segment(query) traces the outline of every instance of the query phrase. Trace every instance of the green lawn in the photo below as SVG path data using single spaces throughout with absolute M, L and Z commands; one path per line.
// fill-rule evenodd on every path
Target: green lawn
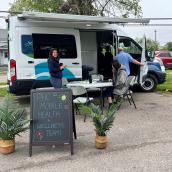
M 164 93 L 167 93 L 172 95 L 172 70 L 166 70 L 167 75 L 167 79 L 165 83 L 161 84 L 158 85 L 156 91 Z
M 4 97 L 7 93 L 8 95 L 7 89 L 8 88 L 0 88 L 0 97 Z
M 4 97 L 7 93 L 7 83 L 0 83 L 0 97 Z M 4 88 L 4 86 L 5 86 L 5 87 Z
M 1 83 L 0 82 L 0 86 L 7 85 L 7 83 L 5 82 Z

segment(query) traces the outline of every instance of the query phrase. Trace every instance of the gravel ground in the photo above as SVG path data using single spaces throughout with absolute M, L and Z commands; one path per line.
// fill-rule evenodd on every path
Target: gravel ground
M 0 171 L 5 172 L 45 172 L 55 171 L 60 172 L 99 172 L 97 171 L 106 172 L 172 172 L 172 117 L 171 113 L 172 109 L 172 97 L 153 93 L 135 93 L 134 98 L 138 108 L 136 109 L 127 102 L 124 102 L 117 114 L 113 127 L 108 135 L 109 141 L 107 149 L 103 150 L 97 150 L 94 145 L 95 138 L 94 128 L 89 118 L 84 124 L 83 117 L 77 115 L 76 118 L 77 133 L 78 139 L 74 141 L 74 155 L 70 156 L 69 146 L 60 146 L 55 148 L 45 147 L 33 147 L 33 155 L 30 159 L 28 156 L 28 144 L 29 139 L 28 132 L 23 134 L 22 137 L 16 137 L 16 152 L 10 155 L 5 156 L 0 154 Z M 29 110 L 29 97 L 23 97 L 18 99 L 21 104 Z

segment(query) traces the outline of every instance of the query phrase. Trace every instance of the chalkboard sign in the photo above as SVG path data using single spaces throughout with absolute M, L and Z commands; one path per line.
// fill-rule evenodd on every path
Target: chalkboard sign
M 36 146 L 66 144 L 70 144 L 71 146 L 71 154 L 73 154 L 73 128 L 72 107 L 72 93 L 70 89 L 49 89 L 43 88 L 45 89 L 40 89 L 32 90 L 31 93 L 31 115 L 30 136 L 30 157 L 32 154 L 32 146 Z

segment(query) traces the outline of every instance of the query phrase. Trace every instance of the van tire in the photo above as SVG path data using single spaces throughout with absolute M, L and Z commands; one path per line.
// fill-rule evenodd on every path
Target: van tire
M 146 78 L 145 83 L 141 86 L 140 86 L 142 90 L 142 91 L 147 92 L 152 92 L 156 89 L 158 82 L 157 78 L 155 78 L 157 77 L 152 74 L 148 74 Z

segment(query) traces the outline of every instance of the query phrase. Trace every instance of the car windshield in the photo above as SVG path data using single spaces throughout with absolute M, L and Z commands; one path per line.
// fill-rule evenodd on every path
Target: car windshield
M 169 51 L 171 58 L 172 56 L 172 51 L 170 53 Z

